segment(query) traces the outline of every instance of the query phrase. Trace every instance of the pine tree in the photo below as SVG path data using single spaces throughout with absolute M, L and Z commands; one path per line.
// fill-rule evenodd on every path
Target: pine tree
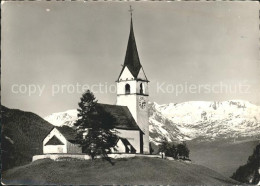
M 181 159 L 189 159 L 189 150 L 185 142 L 182 143 L 177 145 L 177 156 Z
M 169 148 L 170 150 L 170 145 L 167 139 L 167 138 L 164 137 L 162 140 L 160 145 L 159 146 L 159 152 L 164 152 L 166 156 L 168 156 Z
M 174 158 L 177 158 L 177 146 L 176 148 L 175 144 L 172 144 L 170 151 L 170 156 Z
M 101 155 L 105 158 L 108 158 L 107 154 L 110 153 L 112 148 L 115 148 L 117 138 L 116 134 L 115 125 L 115 120 L 113 116 L 109 113 L 105 111 L 103 107 L 97 104 L 97 101 L 93 93 L 88 90 L 82 95 L 78 104 L 79 107 L 78 112 L 78 119 L 74 124 L 77 131 L 77 135 L 76 139 L 82 148 L 83 152 L 91 156 L 93 160 L 97 155 Z

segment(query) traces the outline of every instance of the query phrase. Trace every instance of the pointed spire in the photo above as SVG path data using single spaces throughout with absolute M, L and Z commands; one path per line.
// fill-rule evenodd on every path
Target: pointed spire
M 130 7 L 131 18 L 130 27 L 130 31 L 128 43 L 125 57 L 124 66 L 124 67 L 127 66 L 130 71 L 135 78 L 136 78 L 141 68 L 141 64 L 140 62 L 138 53 L 135 39 L 134 35 L 133 24 L 132 17 L 132 13 L 133 9 Z
M 131 16 L 131 21 L 132 19 L 132 14 L 133 10 L 131 4 L 130 7 L 129 11 Z

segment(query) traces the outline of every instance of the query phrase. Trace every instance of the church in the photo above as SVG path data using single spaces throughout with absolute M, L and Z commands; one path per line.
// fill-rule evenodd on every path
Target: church
M 132 13 L 131 12 L 130 31 L 123 67 L 117 79 L 117 98 L 116 105 L 101 104 L 97 104 L 98 107 L 103 107 L 103 109 L 111 114 L 116 120 L 116 129 L 118 133 L 117 150 L 113 153 L 132 153 L 149 154 L 149 132 L 148 109 L 148 100 L 149 96 L 148 87 L 149 82 L 146 76 L 140 61 L 135 40 L 132 17 Z M 61 127 L 54 127 L 47 136 L 43 139 L 43 153 L 46 154 L 69 153 L 82 153 L 81 148 L 75 143 L 76 131 L 69 127 L 65 126 Z

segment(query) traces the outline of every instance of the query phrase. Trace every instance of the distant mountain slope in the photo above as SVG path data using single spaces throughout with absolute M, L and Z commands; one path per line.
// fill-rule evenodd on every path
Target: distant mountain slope
M 260 107 L 252 104 L 246 101 L 236 100 L 238 101 L 211 102 L 199 101 L 194 101 L 175 104 L 172 103 L 163 105 L 159 105 L 155 103 L 150 103 L 150 115 L 149 119 L 150 125 L 150 140 L 155 143 L 160 142 L 162 136 L 166 136 L 169 141 L 197 140 L 200 141 L 212 141 L 220 139 L 236 139 L 252 137 L 260 137 Z
M 224 140 L 219 141 L 201 142 L 192 141 L 186 142 L 190 150 L 190 158 L 194 163 L 205 166 L 218 172 L 230 178 L 232 175 L 239 166 L 245 164 L 248 158 L 252 153 L 252 152 L 255 147 L 259 142 L 259 140 L 247 141 L 231 142 Z
M 243 183 L 250 184 L 256 184 L 260 185 L 260 144 L 258 144 L 255 148 L 252 155 L 250 155 L 246 164 L 242 166 L 240 166 L 232 176 L 232 178 L 239 181 Z
M 30 164 L 12 169 L 4 173 L 2 182 L 6 184 L 34 184 L 38 185 L 47 184 L 59 184 L 66 185 L 70 184 L 75 185 L 89 185 L 96 184 L 94 185 L 115 184 L 132 184 L 137 185 L 141 184 L 150 185 L 168 184 L 175 185 L 223 185 L 238 184 L 238 182 L 220 175 L 220 174 L 202 166 L 188 163 L 152 158 L 140 158 L 120 159 L 112 160 L 115 164 L 112 166 L 109 162 L 98 159 L 94 161 L 63 161 L 39 160 Z
M 237 140 L 250 137 L 260 137 L 260 106 L 253 105 L 247 101 L 236 100 L 232 101 L 215 102 L 195 101 L 187 102 L 176 104 L 173 103 L 161 105 L 154 103 L 149 103 L 150 142 L 157 144 L 161 141 L 162 137 L 166 137 L 170 141 L 185 141 L 189 140 L 210 141 L 220 139 L 228 139 Z M 60 126 L 64 125 L 73 126 L 73 124 L 77 118 L 77 109 L 69 110 L 64 112 L 54 113 L 49 116 L 45 117 L 46 120 L 56 126 Z
M 12 167 L 22 165 L 32 161 L 32 155 L 38 154 L 42 154 L 42 140 L 54 126 L 52 125 L 37 115 L 36 114 L 15 109 L 10 109 L 1 105 L 1 117 L 2 131 L 1 140 L 2 162 L 2 169 L 5 170 Z

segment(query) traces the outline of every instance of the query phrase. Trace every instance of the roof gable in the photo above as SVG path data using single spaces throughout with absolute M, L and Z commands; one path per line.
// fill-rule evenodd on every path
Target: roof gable
M 129 80 L 134 78 L 134 77 L 130 71 L 129 70 L 127 66 L 125 66 L 122 70 L 121 75 L 120 73 L 119 80 L 123 79 L 121 80 Z
M 144 81 L 148 81 L 148 80 L 144 72 L 143 68 L 142 66 L 138 74 L 137 79 L 144 80 Z
M 75 131 L 73 128 L 67 126 L 63 126 L 61 127 L 56 127 L 57 130 L 65 137 L 67 141 L 74 143 L 77 135 L 76 129 Z
M 54 135 L 45 145 L 45 146 L 48 145 L 63 145 L 65 144 Z

